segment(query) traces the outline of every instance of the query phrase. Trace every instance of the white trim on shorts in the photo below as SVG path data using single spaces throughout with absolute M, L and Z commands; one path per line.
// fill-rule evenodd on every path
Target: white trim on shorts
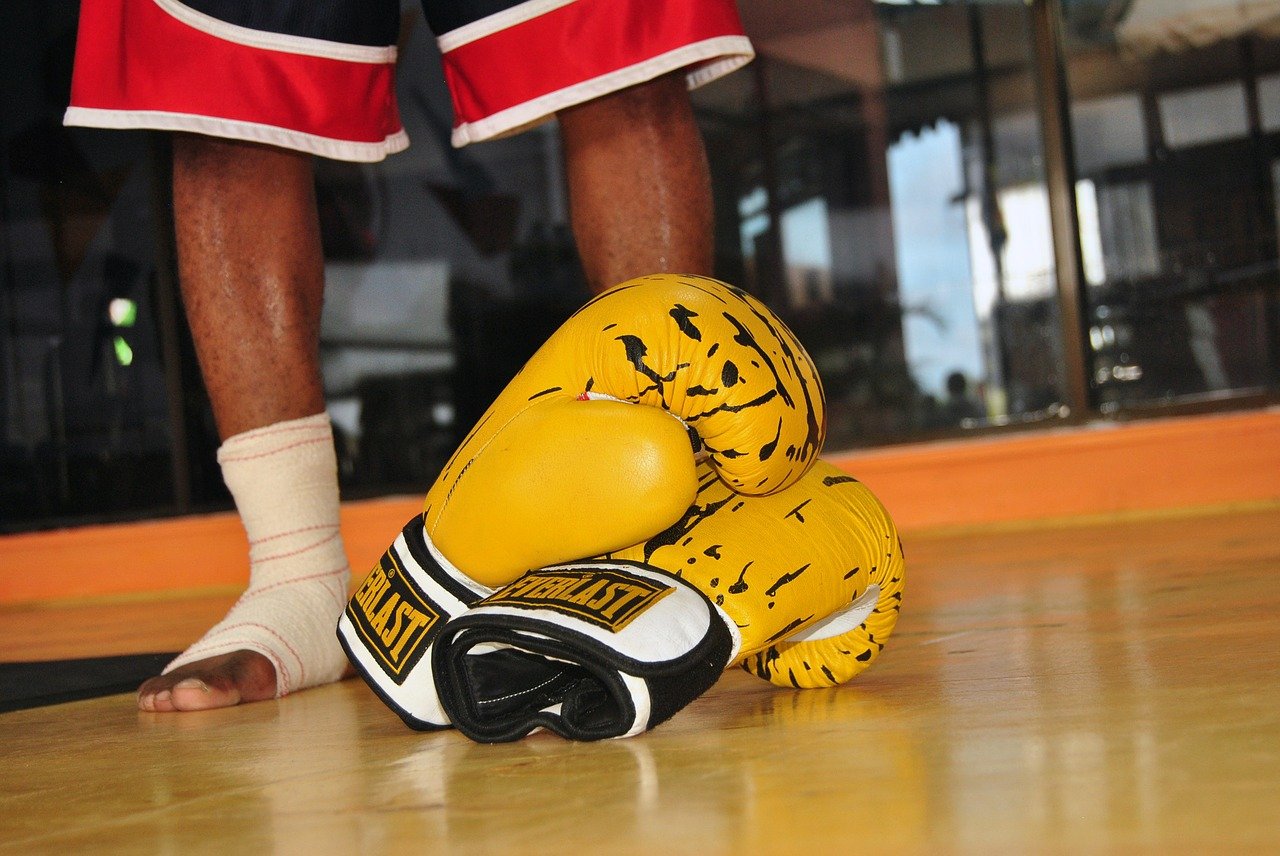
M 436 39 L 440 52 L 445 53 L 461 46 L 544 15 L 559 8 L 573 4 L 579 0 L 527 0 L 517 5 L 489 15 L 445 33 Z
M 746 65 L 755 56 L 750 39 L 742 34 L 717 37 L 686 45 L 650 59 L 539 97 L 489 115 L 478 121 L 458 125 L 452 131 L 452 144 L 456 147 L 518 133 L 552 118 L 556 112 L 658 77 L 666 73 L 705 62 L 685 74 L 689 88 L 693 89 Z M 719 61 L 707 62 L 719 57 Z
M 356 162 L 377 162 L 408 147 L 409 139 L 403 128 L 380 142 L 363 142 L 340 140 L 265 124 L 194 114 L 146 110 L 119 110 L 71 106 L 65 111 L 64 122 L 69 125 L 113 129 L 141 129 L 191 132 L 215 137 L 267 144 L 337 160 Z

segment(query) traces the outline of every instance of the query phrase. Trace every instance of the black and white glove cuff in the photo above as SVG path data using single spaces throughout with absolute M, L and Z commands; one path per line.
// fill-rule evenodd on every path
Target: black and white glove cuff
M 375 566 L 349 602 L 337 625 L 337 635 L 350 661 L 373 690 L 408 726 L 422 731 L 449 727 L 450 721 L 441 706 L 436 692 L 430 649 L 447 621 L 492 592 L 455 569 L 426 536 L 421 515 L 411 520 Z
M 596 561 L 552 566 L 531 572 L 479 602 L 447 624 L 435 640 L 431 664 L 440 701 L 449 720 L 468 737 L 481 742 L 510 742 L 543 727 L 570 739 L 585 740 L 631 736 L 665 721 L 712 686 L 741 645 L 737 628 L 703 593 L 666 571 L 635 563 Z

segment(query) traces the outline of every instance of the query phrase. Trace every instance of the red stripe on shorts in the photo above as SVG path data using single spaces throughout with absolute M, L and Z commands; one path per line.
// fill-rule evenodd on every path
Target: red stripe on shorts
M 400 131 L 394 88 L 393 66 L 389 63 L 359 63 L 246 46 L 218 38 L 175 19 L 150 0 L 95 0 L 82 4 L 79 41 L 70 103 L 76 107 L 124 111 L 156 111 L 212 117 L 267 125 L 338 140 L 377 143 Z
M 471 123 L 535 99 L 645 62 L 670 51 L 720 36 L 740 36 L 743 32 L 734 2 L 680 0 L 579 0 L 444 52 L 445 73 L 454 99 L 455 125 Z

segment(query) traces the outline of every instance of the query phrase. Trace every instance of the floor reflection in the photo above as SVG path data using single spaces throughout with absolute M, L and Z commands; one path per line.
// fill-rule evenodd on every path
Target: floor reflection
M 455 732 L 411 732 L 357 680 L 239 709 L 184 715 L 139 714 L 127 695 L 0 716 L 0 851 L 187 852 L 207 849 L 304 854 L 390 851 L 560 853 L 713 853 L 1175 851 L 1280 852 L 1280 688 L 1280 515 L 1259 512 L 919 539 L 908 544 L 913 583 L 896 633 L 876 665 L 846 687 L 788 692 L 739 671 L 729 672 L 712 691 L 653 732 L 627 740 L 578 745 L 544 733 L 499 747 L 473 744 Z

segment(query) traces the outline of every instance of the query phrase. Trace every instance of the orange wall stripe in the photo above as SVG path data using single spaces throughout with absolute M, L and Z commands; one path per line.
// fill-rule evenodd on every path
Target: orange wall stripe
M 1280 411 L 1269 411 L 1148 421 L 1125 424 L 1109 423 L 1023 435 L 900 447 L 828 456 L 832 461 L 864 482 L 880 497 L 903 529 L 946 527 L 1274 501 L 1280 500 Z
M 1023 435 L 926 444 L 828 455 L 829 459 L 863 481 L 880 496 L 903 530 L 909 530 L 1280 501 L 1280 411 L 1269 411 L 1078 427 Z M 235 515 L 223 514 L 0 536 L 0 605 L 49 600 L 244 586 L 248 576 L 245 537 Z M 420 512 L 420 497 L 400 497 L 343 504 L 342 530 L 357 582 L 412 515 Z
M 49 600 L 244 586 L 248 580 L 247 540 L 237 517 L 228 513 L 0 536 L 0 605 Z M 411 517 L 422 510 L 422 498 L 393 498 L 344 503 L 341 516 L 342 532 L 356 581 L 361 579 Z

